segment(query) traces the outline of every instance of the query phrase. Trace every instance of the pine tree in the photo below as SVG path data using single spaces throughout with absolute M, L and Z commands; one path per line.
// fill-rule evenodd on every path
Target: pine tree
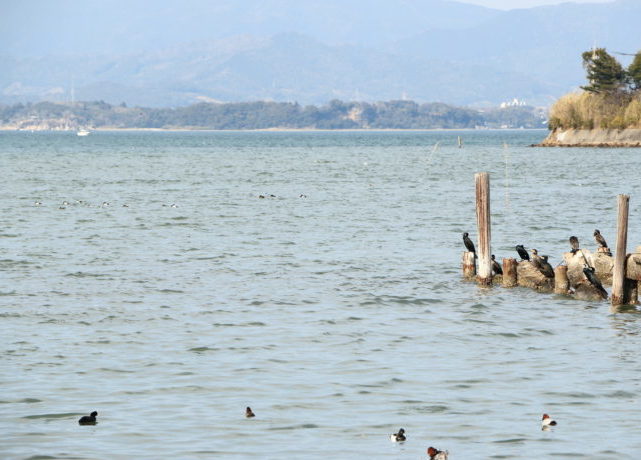
M 627 70 L 628 78 L 633 90 L 641 90 L 641 50 L 635 56 L 634 60 L 630 65 Z
M 624 87 L 626 82 L 626 73 L 620 63 L 603 48 L 597 48 L 590 51 L 587 51 L 582 54 L 584 68 L 586 69 L 589 85 L 581 87 L 587 91 L 597 93 L 616 91 Z

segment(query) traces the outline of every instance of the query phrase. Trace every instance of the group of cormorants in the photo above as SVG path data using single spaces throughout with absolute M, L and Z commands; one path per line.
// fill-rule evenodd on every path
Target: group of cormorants
M 522 244 L 514 246 L 522 261 L 528 261 L 544 275 L 549 278 L 554 278 L 554 271 L 548 260 L 548 255 L 539 255 L 537 249 L 531 249 L 531 258 L 524 246 Z M 583 272 L 587 280 L 607 299 L 607 292 L 602 285 L 595 273 L 595 268 L 589 265 L 586 258 L 585 260 Z M 465 246 L 468 251 L 474 253 L 476 258 L 475 245 L 469 237 L 469 233 L 465 232 L 463 235 L 463 241 Z M 608 248 L 606 241 L 598 229 L 595 229 L 593 234 L 596 241 L 600 248 Z M 579 239 L 575 236 L 571 236 L 569 240 L 571 247 L 571 253 L 576 254 L 580 249 Z M 495 256 L 491 254 L 492 268 L 493 274 L 504 274 L 500 265 L 495 259 Z M 607 254 L 612 256 L 608 249 Z

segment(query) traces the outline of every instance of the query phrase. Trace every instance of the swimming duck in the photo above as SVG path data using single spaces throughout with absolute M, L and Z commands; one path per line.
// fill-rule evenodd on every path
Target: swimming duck
M 95 425 L 97 422 L 96 418 L 98 414 L 95 410 L 88 416 L 83 416 L 79 419 L 78 423 L 81 425 Z
M 557 422 L 551 418 L 548 414 L 543 414 L 541 423 L 542 425 L 542 429 L 545 429 L 550 427 L 551 426 L 556 426 Z
M 427 454 L 428 454 L 430 460 L 447 460 L 449 452 L 447 451 L 442 451 L 430 446 L 427 450 Z
M 393 442 L 402 442 L 406 440 L 405 431 L 403 428 L 400 428 L 398 432 L 394 434 L 390 435 L 390 440 Z
M 250 406 L 246 407 L 246 411 L 245 414 L 246 418 L 250 418 L 255 417 L 255 415 L 250 407 L 248 407 Z

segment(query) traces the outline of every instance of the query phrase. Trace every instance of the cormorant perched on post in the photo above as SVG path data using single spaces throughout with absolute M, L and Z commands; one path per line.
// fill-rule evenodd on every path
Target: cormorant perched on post
M 473 253 L 476 255 L 475 247 L 467 232 L 463 233 L 463 241 L 468 251 Z
M 586 264 L 584 264 L 583 272 L 588 281 L 600 292 L 604 299 L 607 299 L 608 295 L 607 291 L 603 287 L 601 283 L 598 279 L 595 274 L 595 268 L 591 267 Z
M 549 278 L 553 278 L 555 276 L 554 271 L 554 270 L 548 261 L 548 257 L 548 255 L 541 256 L 542 261 L 541 262 L 541 271 L 544 275 L 545 276 Z
M 537 249 L 531 249 L 532 257 L 531 261 L 534 266 L 541 271 L 542 267 L 542 259 L 539 255 L 538 257 L 538 253 Z
M 600 247 L 606 248 L 608 247 L 606 242 L 605 240 L 598 229 L 595 229 L 594 233 L 593 234 L 597 243 L 598 243 Z
M 495 255 L 492 254 L 491 257 L 492 265 L 492 269 L 495 274 L 502 275 L 503 273 L 502 269 L 500 265 L 495 259 Z
M 516 247 L 515 248 L 519 255 L 522 260 L 530 261 L 530 258 L 526 250 L 525 250 L 523 245 L 516 245 Z
M 569 241 L 572 247 L 571 253 L 574 254 L 580 249 L 579 245 L 579 241 L 577 237 L 575 236 L 571 236 L 569 239 Z

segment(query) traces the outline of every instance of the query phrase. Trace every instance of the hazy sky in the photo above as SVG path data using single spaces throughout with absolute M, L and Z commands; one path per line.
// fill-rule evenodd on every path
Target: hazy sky
M 487 7 L 503 9 L 507 9 L 526 8 L 545 5 L 550 5 L 569 2 L 567 0 L 459 0 L 464 3 L 475 4 Z M 607 3 L 615 0 L 570 0 L 570 2 L 577 3 Z

